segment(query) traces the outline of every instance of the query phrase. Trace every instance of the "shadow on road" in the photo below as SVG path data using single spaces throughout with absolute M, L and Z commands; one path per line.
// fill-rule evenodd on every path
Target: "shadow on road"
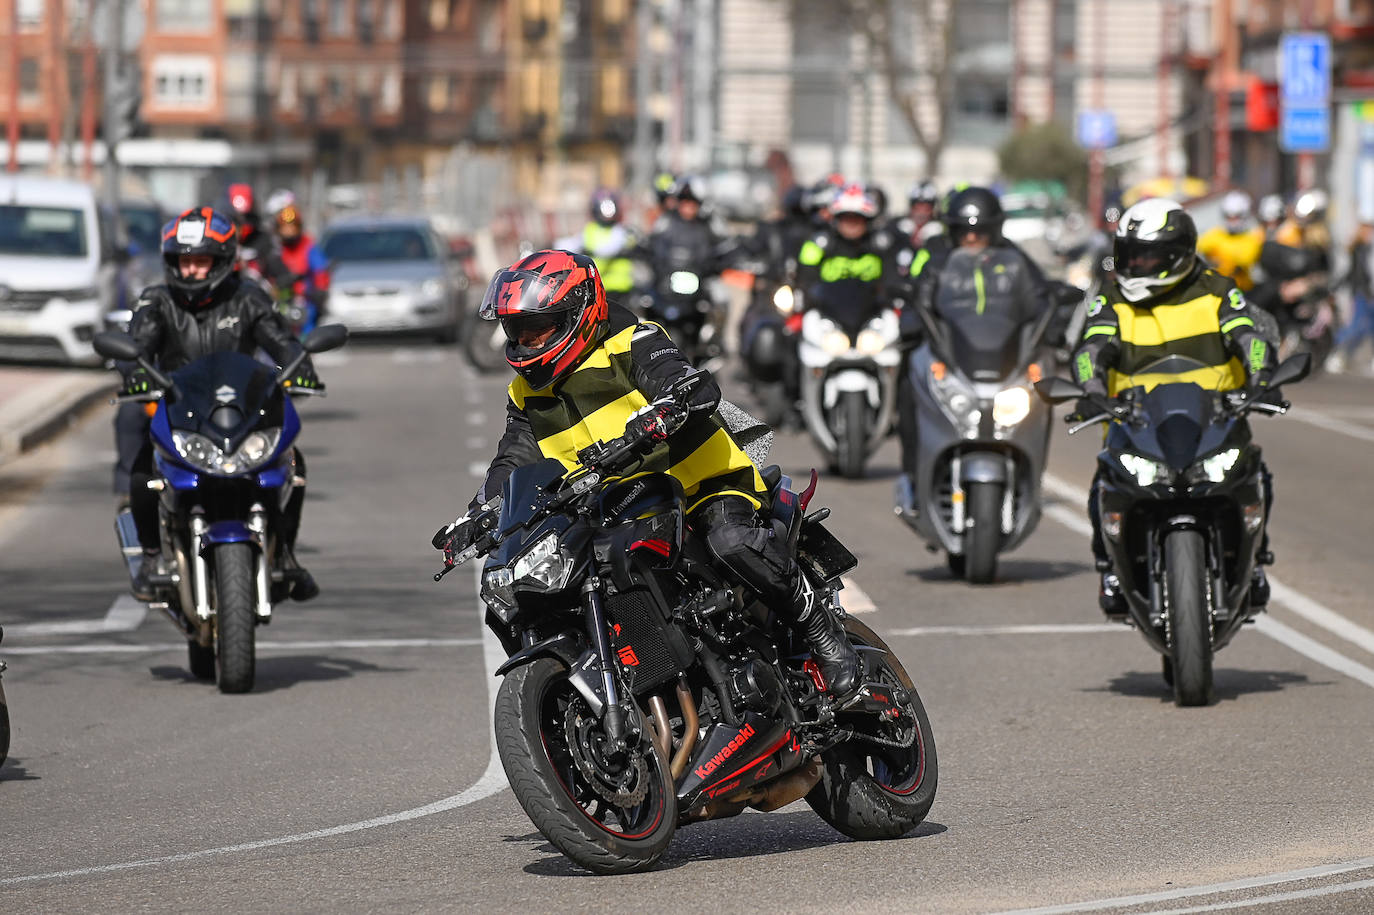
M 402 667 L 385 667 L 351 658 L 306 655 L 288 656 L 259 654 L 256 660 L 256 673 L 253 694 L 274 692 L 307 682 L 323 682 L 347 678 L 359 673 L 406 673 L 413 669 Z M 157 666 L 149 669 L 154 677 L 162 680 L 197 684 L 214 689 L 213 682 L 197 680 L 185 667 Z
M 667 853 L 656 870 L 673 869 L 687 864 L 784 854 L 850 843 L 854 841 L 836 831 L 808 809 L 794 813 L 746 814 L 737 817 L 686 826 L 677 832 Z M 540 876 L 577 877 L 593 876 L 563 856 L 537 832 L 527 836 L 505 838 L 509 842 L 531 840 L 540 843 L 532 850 L 548 853 L 552 856 L 530 863 L 522 869 L 527 873 Z M 912 841 L 947 832 L 947 826 L 927 820 L 900 841 Z
M 980 588 L 1059 580 L 1091 571 L 1091 566 L 1085 562 L 1071 561 L 1013 560 L 998 561 L 995 581 L 989 586 L 977 586 Z M 963 579 L 955 578 L 945 564 L 918 569 L 908 570 L 907 574 L 933 584 L 950 583 L 964 585 Z
M 11 756 L 0 766 L 0 782 L 11 781 L 23 781 L 40 780 L 41 777 L 30 773 L 18 758 Z
M 1248 694 L 1280 691 L 1291 686 L 1331 686 L 1333 681 L 1323 680 L 1315 681 L 1303 674 L 1287 671 L 1272 671 L 1229 669 L 1214 669 L 1214 689 L 1217 701 L 1231 701 Z M 1136 671 L 1120 675 L 1109 682 L 1106 686 L 1082 690 L 1086 692 L 1112 692 L 1125 697 L 1155 699 L 1163 703 L 1173 703 L 1173 693 L 1159 672 L 1148 673 Z

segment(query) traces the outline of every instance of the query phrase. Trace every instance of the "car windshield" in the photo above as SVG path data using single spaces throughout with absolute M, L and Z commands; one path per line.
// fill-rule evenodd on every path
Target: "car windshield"
M 14 255 L 75 258 L 87 256 L 86 226 L 83 211 L 76 209 L 20 205 L 0 205 L 0 255 Z
M 123 207 L 120 212 L 125 223 L 130 241 L 134 243 L 144 252 L 157 252 L 161 247 L 161 230 L 164 220 L 156 209 L 144 207 Z
M 434 249 L 426 233 L 414 227 L 385 227 L 379 228 L 337 230 L 331 233 L 324 243 L 324 253 L 329 260 L 341 262 L 354 261 L 398 261 L 433 260 L 436 256 Z

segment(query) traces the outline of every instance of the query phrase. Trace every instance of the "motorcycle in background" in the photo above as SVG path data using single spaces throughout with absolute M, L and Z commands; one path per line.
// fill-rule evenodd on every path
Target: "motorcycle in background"
M 677 248 L 671 246 L 665 254 L 654 259 L 654 282 L 647 296 L 640 299 L 644 304 L 643 317 L 662 326 L 691 365 L 715 371 L 724 363 L 724 303 L 718 299 L 712 273 L 696 259 L 684 256 Z
M 880 300 L 875 284 L 854 278 L 816 285 L 806 296 L 798 353 L 801 367 L 800 389 L 802 414 L 809 433 L 834 470 L 851 479 L 863 476 L 867 461 L 892 428 L 895 411 L 897 373 L 901 362 L 899 322 L 896 309 Z
M 1116 399 L 1097 398 L 1099 411 L 1071 428 L 1070 433 L 1108 422 L 1105 445 L 1097 460 L 1102 473 L 1097 498 L 1103 541 L 1126 600 L 1128 621 L 1163 658 L 1163 673 L 1178 706 L 1204 706 L 1213 700 L 1213 658 L 1268 602 L 1268 593 L 1257 593 L 1256 566 L 1273 560 L 1259 553 L 1267 520 L 1267 483 L 1261 471 L 1261 450 L 1253 441 L 1246 417 L 1251 412 L 1282 414 L 1291 407 L 1276 391 L 1281 385 L 1299 382 L 1310 372 L 1311 355 L 1302 353 L 1279 364 L 1266 391 L 1216 391 L 1216 384 L 1166 383 L 1147 389 L 1129 377 Z M 1140 375 L 1193 373 L 1194 378 L 1207 378 L 1208 365 L 1174 354 L 1143 368 Z M 1044 379 L 1036 389 L 1045 400 L 1057 403 L 1087 396 L 1081 387 L 1063 378 Z
M 950 322 L 922 307 L 920 313 L 927 339 L 907 363 L 916 404 L 917 445 L 915 478 L 903 475 L 896 484 L 895 513 L 934 550 L 944 550 L 951 574 L 974 584 L 989 584 L 995 577 L 998 555 L 1016 548 L 1037 527 L 1041 509 L 1041 479 L 1048 455 L 1051 409 L 1032 396 L 1032 385 L 1045 375 L 1041 359 L 1048 355 L 1046 335 L 1057 316 L 1053 302 L 1034 322 L 1019 324 L 1001 316 L 969 314 Z M 1082 292 L 1069 284 L 1057 284 L 1054 297 L 1057 303 L 1076 299 Z
M 198 679 L 216 679 L 221 693 L 239 693 L 251 691 L 255 675 L 255 626 L 271 621 L 273 604 L 285 598 L 293 584 L 292 569 L 285 568 L 277 532 L 284 509 L 305 481 L 297 472 L 294 443 L 301 423 L 288 395 L 320 393 L 283 385 L 306 355 L 342 347 L 348 336 L 344 325 L 321 326 L 304 338 L 302 355 L 279 371 L 237 351 L 210 353 L 167 375 L 142 355 L 137 343 L 127 335 L 108 331 L 94 336 L 94 349 L 108 358 L 139 363 L 156 385 L 149 393 L 118 398 L 158 403 L 151 424 L 157 475 L 148 485 L 160 493 L 161 563 L 152 581 L 157 598 L 150 606 L 163 610 L 188 640 L 189 669 Z M 118 514 L 115 527 L 132 580 L 143 555 L 130 509 Z
M 798 419 L 797 406 L 800 396 L 800 369 L 798 349 L 803 319 L 802 296 L 790 284 L 759 283 L 755 291 L 753 304 L 741 322 L 740 343 L 741 357 L 765 422 L 775 428 L 781 428 Z

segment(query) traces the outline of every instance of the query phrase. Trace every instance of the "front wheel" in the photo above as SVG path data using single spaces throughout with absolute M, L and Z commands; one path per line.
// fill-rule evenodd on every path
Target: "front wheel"
M 840 419 L 835 428 L 836 450 L 836 462 L 840 474 L 847 478 L 859 478 L 863 476 L 867 457 L 868 429 L 867 417 L 868 405 L 865 395 L 860 392 L 851 391 L 841 394 L 834 413 Z
M 1199 531 L 1183 529 L 1170 532 L 1165 539 L 1166 583 L 1170 632 L 1169 643 L 1175 701 L 1178 706 L 1206 706 L 1213 700 L 1213 665 L 1210 615 L 1208 609 L 1209 592 L 1204 538 Z
M 213 551 L 213 585 L 216 598 L 218 685 L 222 693 L 245 693 L 251 691 L 255 677 L 255 624 L 254 549 L 248 542 L 218 544 Z
M 865 678 L 905 690 L 908 700 L 899 721 L 873 725 L 822 754 L 823 769 L 821 779 L 805 798 L 814 811 L 839 832 L 858 840 L 897 838 L 912 831 L 924 820 L 934 801 L 938 778 L 936 748 L 928 716 L 915 687 L 900 661 L 876 633 L 853 617 L 844 620 L 844 627 L 854 645 L 883 649 L 879 652 L 861 651 Z
M 492 373 L 508 368 L 505 354 L 506 338 L 499 322 L 481 322 L 471 328 L 467 338 L 465 349 L 470 361 L 477 370 L 484 373 Z
M 968 519 L 972 529 L 965 532 L 966 579 L 974 584 L 990 584 L 995 576 L 998 550 L 1001 540 L 1001 523 L 1002 505 L 1005 491 L 1003 483 L 975 482 L 968 485 L 967 493 Z
M 650 870 L 666 851 L 676 827 L 678 805 L 668 765 L 650 739 L 631 739 L 628 752 L 619 757 L 606 751 L 601 724 L 567 678 L 567 669 L 555 659 L 541 658 L 508 673 L 497 694 L 494 717 L 497 748 L 514 795 L 538 830 L 569 859 L 596 874 L 615 874 Z

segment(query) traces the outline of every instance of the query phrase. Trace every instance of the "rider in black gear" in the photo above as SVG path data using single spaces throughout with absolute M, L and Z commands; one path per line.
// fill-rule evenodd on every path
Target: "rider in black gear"
M 257 285 L 241 281 L 237 267 L 238 245 L 234 224 L 224 216 L 207 207 L 186 211 L 162 229 L 166 284 L 150 287 L 141 294 L 129 330 L 146 357 L 167 374 L 205 355 L 220 351 L 237 351 L 251 356 L 261 347 L 280 367 L 295 359 L 302 347 L 286 326 L 271 297 Z M 150 576 L 155 573 L 160 553 L 158 495 L 147 486 L 155 476 L 152 440 L 145 439 L 134 462 L 130 484 L 130 504 L 144 557 L 134 581 L 135 597 L 151 599 Z M 305 489 L 297 487 L 283 513 L 282 541 L 286 568 L 297 568 L 293 551 Z M 308 356 L 287 385 L 322 389 Z M 125 376 L 124 393 L 146 393 L 150 386 L 147 374 L 136 368 Z M 313 579 L 303 570 L 290 595 L 304 601 L 319 593 Z M 297 474 L 305 476 L 304 460 L 297 451 Z

